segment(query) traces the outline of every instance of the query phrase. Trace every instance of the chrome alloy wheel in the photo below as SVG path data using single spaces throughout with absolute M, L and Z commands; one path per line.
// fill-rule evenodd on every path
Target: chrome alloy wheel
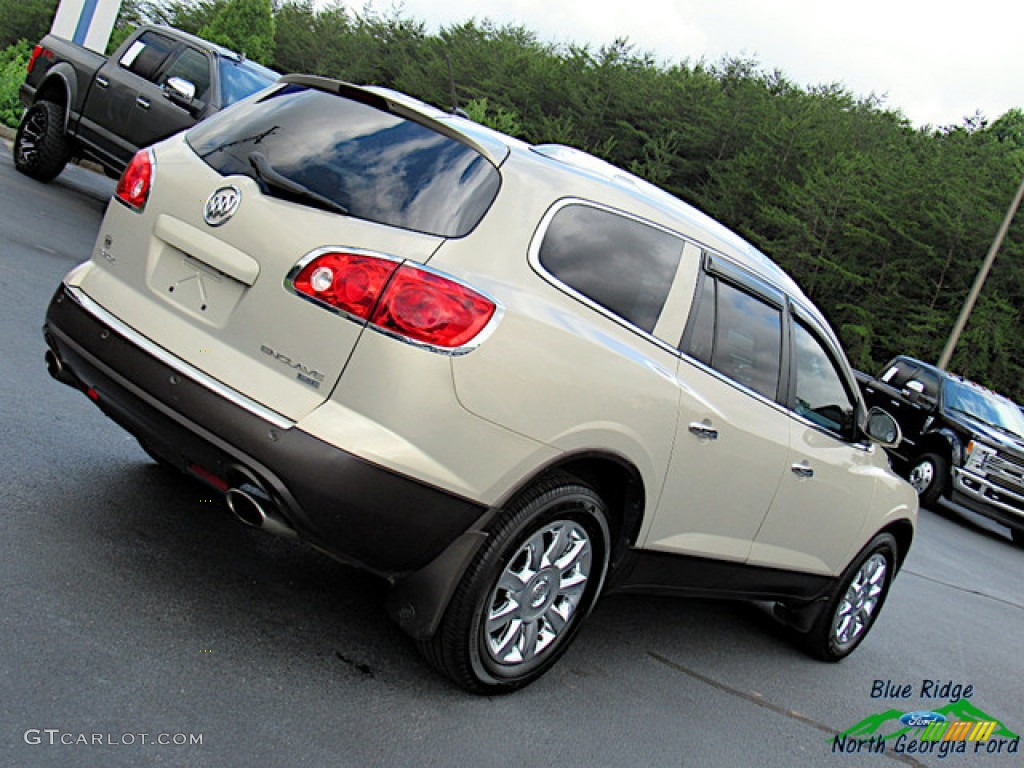
M 44 139 L 48 129 L 48 115 L 44 111 L 36 109 L 29 112 L 21 129 L 16 148 L 21 162 L 26 165 L 33 162 L 39 150 L 39 146 Z
M 923 494 L 933 483 L 935 476 L 935 468 L 931 461 L 923 460 L 914 467 L 909 474 L 908 481 L 914 489 L 919 495 Z
M 484 643 L 490 658 L 501 665 L 515 665 L 530 661 L 550 648 L 561 636 L 581 602 L 591 571 L 593 553 L 591 540 L 585 528 L 574 521 L 558 520 L 535 532 L 517 551 L 503 571 L 487 602 L 483 626 Z
M 840 649 L 849 648 L 870 626 L 876 609 L 884 596 L 888 566 L 888 559 L 882 554 L 877 552 L 862 564 L 848 586 L 835 614 L 832 627 L 832 641 Z

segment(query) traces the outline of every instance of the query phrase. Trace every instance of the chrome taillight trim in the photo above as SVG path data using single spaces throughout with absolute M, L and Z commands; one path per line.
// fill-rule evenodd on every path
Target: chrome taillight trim
M 419 349 L 450 357 L 462 356 L 476 349 L 492 335 L 504 315 L 504 306 L 491 295 L 448 273 L 410 259 L 401 259 L 392 255 L 359 248 L 340 246 L 326 246 L 318 248 L 302 257 L 289 271 L 284 280 L 285 288 L 293 294 L 331 313 L 347 319 L 375 332 Z M 444 347 L 419 341 L 374 324 L 365 319 L 301 292 L 295 286 L 295 279 L 306 266 L 317 258 L 328 253 L 343 253 L 374 258 L 394 263 L 400 268 L 406 265 L 456 284 L 482 296 L 494 305 L 494 311 L 488 322 L 469 342 L 457 347 Z M 381 294 L 388 289 L 386 284 Z

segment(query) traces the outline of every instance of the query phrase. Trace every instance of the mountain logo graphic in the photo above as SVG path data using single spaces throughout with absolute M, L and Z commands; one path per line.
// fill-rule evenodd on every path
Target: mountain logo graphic
M 962 699 L 934 710 L 906 713 L 893 709 L 871 715 L 839 734 L 840 738 L 875 738 L 882 741 L 896 740 L 901 736 L 918 737 L 926 741 L 986 740 L 992 738 L 1016 739 L 1020 737 L 1001 722 L 967 701 Z

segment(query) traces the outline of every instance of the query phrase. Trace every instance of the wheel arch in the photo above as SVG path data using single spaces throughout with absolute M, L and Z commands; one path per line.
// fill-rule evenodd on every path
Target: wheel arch
M 77 88 L 75 78 L 64 71 L 64 64 L 59 64 L 48 72 L 45 78 L 36 91 L 33 100 L 33 104 L 42 101 L 50 101 L 63 107 L 65 111 L 64 118 L 64 130 L 67 131 L 70 123 L 72 105 L 74 105 Z
M 897 547 L 897 560 L 895 572 L 899 571 L 905 561 L 913 540 L 914 534 L 914 528 L 912 523 L 906 519 L 900 519 L 889 523 L 877 533 L 887 533 L 893 536 L 896 541 Z
M 547 466 L 517 486 L 506 498 L 511 498 L 555 472 L 563 472 L 574 477 L 593 488 L 608 506 L 611 551 L 609 558 L 609 574 L 619 565 L 629 548 L 636 542 L 643 523 L 646 495 L 644 482 L 640 472 L 631 462 L 618 455 L 602 452 L 584 452 L 560 457 L 558 461 Z
M 566 474 L 592 487 L 608 506 L 609 516 L 608 524 L 610 543 L 608 575 L 622 562 L 631 545 L 636 542 L 643 520 L 645 493 L 642 477 L 636 467 L 621 457 L 601 452 L 584 452 L 565 456 L 557 462 L 544 466 L 515 486 L 485 514 L 478 525 L 463 534 L 432 562 L 415 572 L 396 579 L 387 601 L 387 611 L 405 632 L 418 639 L 429 637 L 436 631 L 462 574 L 487 538 L 484 528 L 512 499 L 554 474 Z
M 936 453 L 950 460 L 951 464 L 959 464 L 962 457 L 963 447 L 961 440 L 954 431 L 944 428 L 923 434 L 917 445 L 912 461 L 927 453 Z

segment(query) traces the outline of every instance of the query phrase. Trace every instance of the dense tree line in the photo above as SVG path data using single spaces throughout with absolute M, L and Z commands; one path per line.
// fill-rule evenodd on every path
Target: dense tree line
M 583 148 L 644 177 L 711 214 L 745 236 L 792 273 L 828 316 L 841 336 L 854 365 L 872 371 L 896 352 L 936 360 L 1024 170 L 1024 112 L 1014 109 L 990 123 L 977 114 L 951 126 L 918 128 L 874 97 L 859 97 L 837 83 L 803 87 L 745 57 L 712 63 L 685 59 L 665 65 L 620 39 L 601 47 L 547 44 L 526 28 L 472 20 L 433 32 L 400 11 L 351 13 L 339 5 L 319 8 L 309 0 L 129 0 L 123 7 L 118 40 L 138 21 L 156 20 L 216 39 L 282 71 L 311 73 L 393 87 L 445 108 L 461 106 L 476 119 L 531 142 L 559 142 Z M 1024 280 L 1022 228 L 1013 225 L 950 367 L 1023 401 L 1024 333 L 1019 319 Z M 10 0 L 0 0 L 0 30 L 7 31 L 2 10 Z M 19 5 L 53 5 L 45 0 L 19 0 Z

